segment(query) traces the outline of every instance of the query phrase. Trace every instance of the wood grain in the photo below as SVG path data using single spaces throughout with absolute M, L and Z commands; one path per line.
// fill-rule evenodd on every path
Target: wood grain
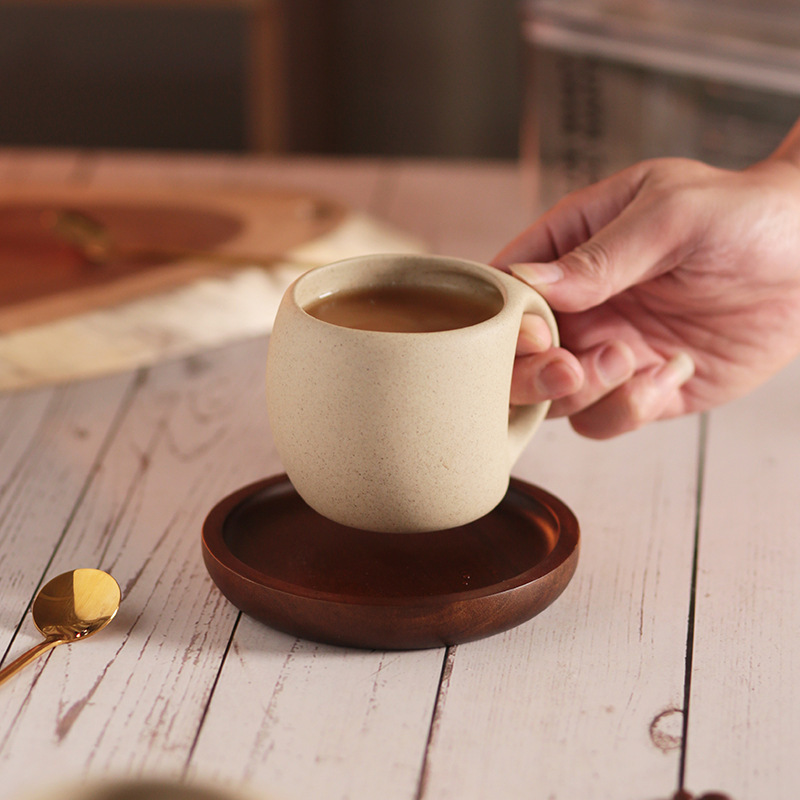
M 750 396 L 714 412 L 709 426 L 699 550 L 687 757 L 687 786 L 694 791 L 724 791 L 738 800 L 797 797 L 800 792 L 800 763 L 791 755 L 800 739 L 800 559 L 800 505 L 797 498 L 800 467 L 797 428 L 799 413 L 800 362 L 795 364 Z
M 293 259 L 293 250 L 333 231 L 348 214 L 343 204 L 309 193 L 271 187 L 236 191 L 194 184 L 190 190 L 123 186 L 114 188 L 72 183 L 48 184 L 26 182 L 6 185 L 0 198 L 0 331 L 5 332 L 158 294 L 196 281 L 201 277 L 223 273 L 252 264 L 263 263 L 267 268 Z M 107 263 L 95 264 L 57 237 L 49 220 L 64 210 L 80 212 L 106 228 L 120 250 Z M 226 264 L 201 256 L 205 252 L 241 259 L 243 263 Z M 170 257 L 170 251 L 196 251 L 198 255 Z
M 638 434 L 601 444 L 580 439 L 563 423 L 546 422 L 516 470 L 566 500 L 582 521 L 582 552 L 579 570 L 560 601 L 534 620 L 498 637 L 456 648 L 438 706 L 422 796 L 429 798 L 489 797 L 589 798 L 615 800 L 669 797 L 677 786 L 681 739 L 664 744 L 650 735 L 655 718 L 674 709 L 680 717 L 684 684 L 683 666 L 693 551 L 698 423 L 694 418 L 652 427 Z
M 31 598 L 70 524 L 80 497 L 102 457 L 105 444 L 113 429 L 115 419 L 133 376 L 129 375 L 91 385 L 76 385 L 62 392 L 45 389 L 25 394 L 0 396 L 0 576 L 0 584 L 5 601 L 0 606 L 0 653 L 6 653 Z M 30 624 L 25 630 L 34 631 Z
M 293 639 L 240 615 L 215 589 L 200 561 L 200 525 L 211 505 L 237 487 L 278 471 L 263 404 L 264 338 L 104 379 L 0 396 L 0 658 L 7 661 L 38 639 L 26 609 L 41 580 L 78 565 L 109 567 L 123 587 L 123 607 L 110 627 L 89 642 L 60 648 L 4 686 L 0 696 L 0 800 L 21 800 L 56 776 L 80 781 L 118 775 L 160 777 L 246 786 L 263 798 L 370 799 L 663 800 L 674 796 L 681 783 L 692 795 L 721 790 L 733 800 L 794 800 L 800 787 L 796 755 L 800 719 L 797 476 L 800 467 L 797 364 L 754 395 L 708 414 L 707 428 L 695 417 L 666 422 L 603 444 L 581 440 L 562 422 L 546 422 L 514 472 L 565 500 L 582 524 L 580 568 L 563 596 L 541 616 L 502 635 L 445 650 L 394 653 L 350 651 Z M 486 259 L 528 220 L 515 165 L 232 158 L 227 156 L 45 153 L 0 150 L 0 180 L 110 185 L 117 181 L 174 187 L 283 185 L 329 193 L 462 257 Z M 690 668 L 687 738 L 683 738 L 687 662 Z M 698 542 L 696 585 L 692 579 L 695 535 Z
M 119 412 L 114 436 L 102 461 L 80 492 L 66 492 L 67 500 L 80 499 L 47 572 L 52 575 L 78 563 L 109 569 L 123 588 L 123 605 L 115 621 L 87 647 L 77 643 L 20 679 L 5 701 L 25 696 L 5 737 L 0 755 L 4 796 L 30 778 L 27 765 L 34 754 L 44 752 L 53 769 L 74 778 L 86 771 L 119 773 L 160 770 L 179 776 L 184 768 L 238 613 L 217 593 L 201 564 L 198 533 L 210 499 L 270 468 L 271 458 L 258 389 L 262 380 L 263 341 L 243 352 L 210 354 L 207 358 L 170 364 L 137 382 Z M 226 376 L 214 368 L 222 359 L 230 368 Z M 58 486 L 44 473 L 41 478 L 54 493 Z M 98 405 L 86 402 L 86 414 Z

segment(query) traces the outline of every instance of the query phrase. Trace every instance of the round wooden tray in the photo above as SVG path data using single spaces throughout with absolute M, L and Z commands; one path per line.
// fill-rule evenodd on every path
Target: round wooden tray
M 389 534 L 364 531 L 339 525 L 317 514 L 300 498 L 284 474 L 245 487 L 222 500 L 209 512 L 203 527 L 202 543 L 205 566 L 222 593 L 239 609 L 274 628 L 304 638 L 331 644 L 376 649 L 418 649 L 456 644 L 485 637 L 516 626 L 542 611 L 561 594 L 576 570 L 579 548 L 579 525 L 573 513 L 561 501 L 539 488 L 514 478 L 504 499 L 493 512 L 467 526 L 424 534 Z

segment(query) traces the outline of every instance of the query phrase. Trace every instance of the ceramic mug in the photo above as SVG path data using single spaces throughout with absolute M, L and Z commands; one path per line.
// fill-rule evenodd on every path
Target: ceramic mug
M 310 270 L 291 285 L 280 302 L 269 344 L 267 363 L 267 407 L 275 444 L 289 479 L 300 496 L 320 514 L 344 525 L 382 532 L 419 532 L 456 527 L 482 517 L 499 504 L 508 488 L 511 467 L 548 411 L 548 402 L 509 409 L 510 383 L 522 313 L 531 312 L 545 318 L 556 344 L 559 338 L 553 313 L 538 293 L 513 277 L 485 265 L 449 257 L 383 254 L 356 257 Z M 376 286 L 436 287 L 460 292 L 495 303 L 498 310 L 487 320 L 455 329 L 421 333 L 363 330 L 323 321 L 304 310 L 320 298 Z

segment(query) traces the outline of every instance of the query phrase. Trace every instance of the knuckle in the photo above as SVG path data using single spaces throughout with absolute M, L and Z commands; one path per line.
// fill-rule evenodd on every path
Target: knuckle
M 600 302 L 613 294 L 615 288 L 613 278 L 614 273 L 613 264 L 613 255 L 607 246 L 601 241 L 592 238 L 561 258 L 564 270 L 581 281 L 582 290 L 588 300 L 595 299 Z
M 586 437 L 596 439 L 606 439 L 637 430 L 655 419 L 653 399 L 649 392 L 643 392 L 641 386 L 635 381 L 628 381 L 596 403 L 570 414 L 570 424 L 577 433 Z
M 667 398 L 653 385 L 651 381 L 642 379 L 638 380 L 634 379 L 625 384 L 618 390 L 621 413 L 627 421 L 628 430 L 636 430 L 660 417 Z

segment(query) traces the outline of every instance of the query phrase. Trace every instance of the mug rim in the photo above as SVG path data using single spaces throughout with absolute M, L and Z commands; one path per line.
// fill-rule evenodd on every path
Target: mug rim
M 378 253 L 351 257 L 342 259 L 312 268 L 296 279 L 288 294 L 293 304 L 306 319 L 338 330 L 351 331 L 356 335 L 407 336 L 456 335 L 460 332 L 497 324 L 500 319 L 509 313 L 511 296 L 503 279 L 505 274 L 481 262 L 444 255 L 408 253 Z M 413 263 L 420 267 L 427 263 L 438 269 L 450 267 L 453 274 L 464 274 L 497 290 L 501 304 L 499 309 L 487 319 L 468 325 L 433 331 L 391 331 L 357 328 L 326 321 L 312 315 L 305 309 L 309 304 L 343 289 L 335 289 L 324 293 L 315 292 L 313 297 L 301 303 L 298 294 L 306 283 L 323 273 L 342 270 L 350 266 L 372 263 L 385 268 L 394 265 L 401 270 Z M 359 287 L 391 285 L 387 283 L 358 283 Z

